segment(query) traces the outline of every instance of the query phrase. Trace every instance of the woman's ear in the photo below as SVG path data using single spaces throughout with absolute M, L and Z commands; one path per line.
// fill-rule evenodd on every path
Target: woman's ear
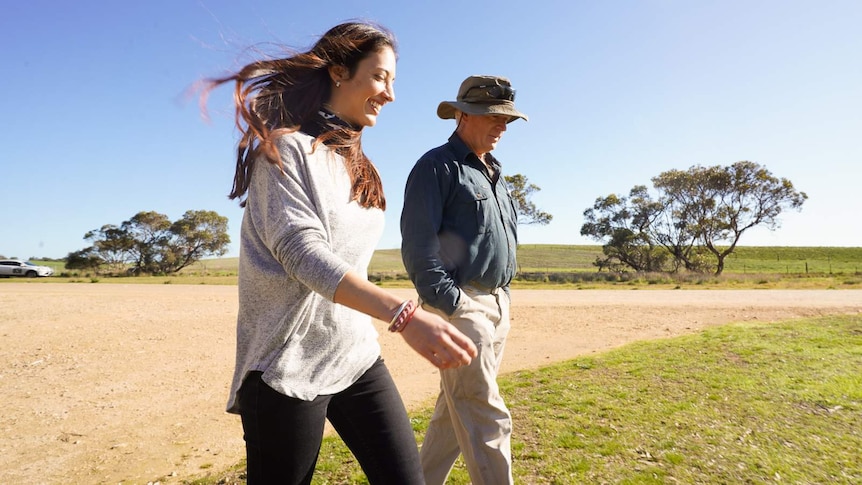
M 339 84 L 342 82 L 347 80 L 347 69 L 343 66 L 339 65 L 329 66 L 328 71 L 333 83 Z

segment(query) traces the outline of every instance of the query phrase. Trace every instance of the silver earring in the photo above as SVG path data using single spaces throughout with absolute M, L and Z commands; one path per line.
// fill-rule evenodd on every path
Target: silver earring
M 336 88 L 340 88 L 341 83 L 339 82 L 341 81 L 337 81 L 336 84 Z

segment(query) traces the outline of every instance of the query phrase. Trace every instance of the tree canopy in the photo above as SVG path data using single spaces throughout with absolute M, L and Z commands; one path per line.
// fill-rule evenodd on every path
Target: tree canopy
M 593 207 L 585 211 L 581 234 L 603 242 L 604 259 L 596 262 L 600 268 L 618 265 L 640 271 L 675 271 L 682 267 L 691 271 L 713 271 L 717 276 L 723 272 L 725 259 L 735 248 L 744 232 L 756 226 L 763 226 L 775 231 L 779 226 L 779 215 L 787 209 L 800 210 L 808 195 L 797 191 L 789 180 L 775 177 L 764 167 L 749 161 L 741 161 L 729 166 L 693 166 L 687 170 L 669 170 L 651 179 L 658 196 L 652 198 L 646 186 L 635 186 L 626 197 L 613 195 L 598 198 Z
M 520 225 L 529 225 L 534 224 L 545 225 L 549 224 L 553 217 L 551 214 L 542 211 L 538 209 L 531 199 L 533 194 L 541 190 L 538 186 L 529 183 L 526 176 L 520 174 L 516 174 L 511 176 L 504 176 L 504 182 L 514 203 L 518 217 L 517 223 Z
M 66 269 L 104 270 L 115 273 L 126 272 L 148 274 L 165 274 L 174 273 L 207 256 L 221 256 L 225 254 L 230 241 L 227 218 L 212 211 L 197 211 L 189 210 L 177 221 L 171 222 L 166 215 L 151 211 L 140 212 L 118 226 L 109 224 L 85 234 L 84 239 L 91 242 L 92 246 L 70 253 L 67 257 Z

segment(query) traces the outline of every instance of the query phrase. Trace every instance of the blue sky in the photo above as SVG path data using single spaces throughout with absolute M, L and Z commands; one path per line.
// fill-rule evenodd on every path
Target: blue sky
M 209 122 L 202 119 L 196 100 L 183 96 L 189 86 L 204 77 L 221 75 L 251 60 L 254 49 L 271 52 L 274 44 L 306 49 L 330 26 L 356 18 L 376 21 L 392 29 L 400 41 L 395 103 L 385 106 L 376 127 L 366 130 L 363 146 L 382 174 L 389 207 L 381 249 L 398 247 L 402 188 L 412 164 L 425 151 L 446 141 L 455 124 L 435 117 L 437 103 L 454 98 L 461 80 L 474 73 L 508 76 L 517 90 L 516 104 L 531 120 L 512 123 L 495 152 L 507 174 L 521 173 L 541 188 L 533 202 L 555 217 L 549 226 L 522 227 L 519 240 L 527 244 L 596 244 L 579 235 L 583 212 L 599 197 L 623 193 L 667 170 L 753 160 L 810 196 L 800 212 L 785 212 L 778 231 L 754 230 L 743 235 L 741 245 L 808 246 L 862 246 L 859 199 L 862 152 L 862 1 L 755 1 L 447 1 L 423 2 L 330 0 L 326 2 L 185 0 L 135 2 L 79 0 L 74 2 L 0 1 L 0 186 L 0 256 L 59 258 L 89 245 L 83 234 L 105 224 L 120 224 L 140 211 L 157 211 L 176 221 L 186 210 L 213 210 L 229 218 L 232 257 L 237 255 L 242 210 L 226 197 L 233 175 L 235 142 L 229 87 L 211 96 Z

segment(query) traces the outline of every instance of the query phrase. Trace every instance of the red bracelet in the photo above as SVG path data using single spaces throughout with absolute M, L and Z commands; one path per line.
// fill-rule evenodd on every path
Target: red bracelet
M 395 323 L 406 307 L 410 304 L 411 300 L 404 300 L 400 305 L 394 313 L 392 318 L 389 323 L 390 327 L 395 324 Z
M 398 329 L 399 332 L 404 330 L 409 322 L 411 321 L 415 313 L 418 308 L 418 303 L 417 305 L 413 305 L 400 329 Z
M 415 312 L 417 307 L 412 300 L 405 300 L 398 308 L 388 326 L 388 331 L 393 332 L 401 332 L 406 326 L 412 318 Z

